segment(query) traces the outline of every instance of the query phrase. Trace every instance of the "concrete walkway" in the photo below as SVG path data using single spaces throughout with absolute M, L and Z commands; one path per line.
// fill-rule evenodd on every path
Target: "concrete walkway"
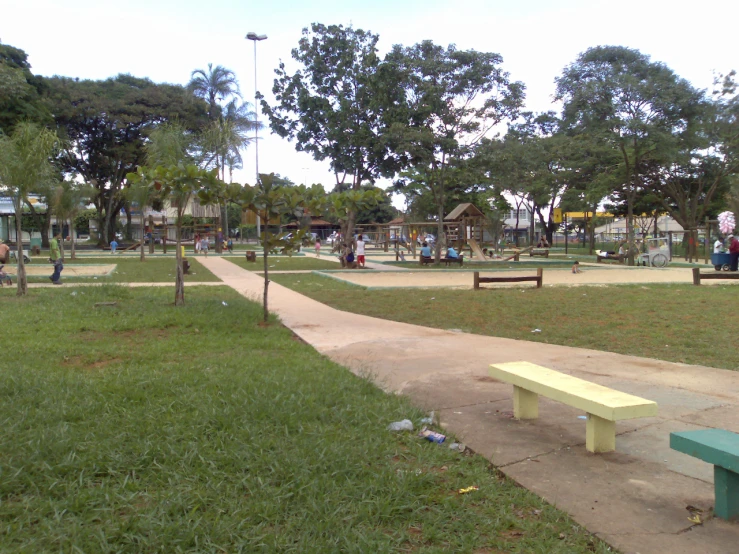
M 359 374 L 370 375 L 383 389 L 408 395 L 417 405 L 440 414 L 441 424 L 478 453 L 492 460 L 506 475 L 572 515 L 582 525 L 624 553 L 725 554 L 739 551 L 739 523 L 729 523 L 709 517 L 713 503 L 712 466 L 669 449 L 669 432 L 718 426 L 739 433 L 739 374 L 714 368 L 686 365 L 583 349 L 490 337 L 427 328 L 338 311 L 271 282 L 269 307 L 278 313 L 285 325 L 323 354 Z M 489 363 L 525 360 L 658 402 L 659 417 L 617 423 L 617 452 L 595 455 L 585 451 L 585 423 L 581 411 L 541 398 L 539 420 L 525 422 L 512 419 L 512 387 L 492 380 L 486 375 Z M 200 262 L 235 290 L 249 298 L 261 298 L 263 279 L 221 258 L 208 258 Z M 688 506 L 703 510 L 703 525 L 690 522 Z

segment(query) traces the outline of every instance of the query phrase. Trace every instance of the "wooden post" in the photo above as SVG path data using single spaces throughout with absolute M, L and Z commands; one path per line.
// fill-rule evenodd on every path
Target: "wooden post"
M 480 275 L 479 271 L 475 271 L 474 274 L 474 290 L 479 290 L 480 286 L 480 282 L 479 281 Z
M 518 262 L 519 260 L 520 262 L 520 252 L 516 252 L 514 256 L 514 261 Z
M 514 409 L 514 417 L 517 419 L 538 419 L 538 394 L 532 392 L 514 385 L 514 393 L 513 397 Z
M 693 284 L 696 285 L 700 285 L 701 281 L 700 268 L 692 268 L 693 280 Z
M 537 288 L 542 288 L 543 280 L 543 268 L 537 268 Z
M 710 224 L 709 219 L 707 216 L 705 219 L 706 233 L 705 246 L 704 250 L 705 254 L 705 264 L 708 264 L 709 256 L 709 252 L 713 251 L 711 250 L 711 241 Z
M 615 450 L 615 422 L 610 420 L 603 419 L 598 416 L 588 413 L 586 425 L 586 449 L 590 452 L 596 453 L 601 452 L 609 452 Z
M 150 242 L 149 245 L 149 254 L 154 254 L 155 250 L 154 241 L 154 222 L 153 215 L 150 214 L 148 219 L 149 223 Z

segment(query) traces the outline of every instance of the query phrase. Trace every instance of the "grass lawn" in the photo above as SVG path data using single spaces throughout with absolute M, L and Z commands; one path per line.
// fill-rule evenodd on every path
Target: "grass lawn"
M 67 258 L 64 263 L 65 267 L 78 264 L 91 265 L 116 264 L 116 268 L 110 276 L 87 277 L 72 277 L 66 270 L 62 271 L 62 282 L 71 284 L 77 282 L 109 283 L 132 282 L 175 282 L 175 258 L 147 258 L 144 263 L 137 258 L 108 255 L 92 258 L 80 258 L 73 260 Z M 189 274 L 185 276 L 185 282 L 221 281 L 221 280 L 199 263 L 192 255 L 188 260 L 191 266 Z M 48 273 L 42 276 L 28 276 L 28 283 L 49 282 L 48 278 L 53 272 L 53 266 L 44 259 L 33 258 L 31 266 L 42 265 L 48 269 Z
M 387 432 L 387 423 L 408 417 L 417 422 L 422 415 L 403 397 L 388 394 L 318 354 L 280 325 L 260 326 L 261 308 L 225 287 L 192 288 L 185 307 L 174 308 L 169 291 L 108 286 L 97 288 L 35 289 L 25 299 L 1 292 L 6 327 L 2 342 L 16 347 L 4 349 L 0 377 L 0 419 L 0 542 L 3 552 L 516 552 L 569 553 L 606 552 L 608 548 L 542 499 L 504 479 L 481 457 L 464 455 L 417 438 L 414 433 Z M 118 306 L 93 308 L 100 301 L 116 301 Z M 462 495 L 456 491 L 474 485 L 480 490 Z
M 275 275 L 273 280 L 319 301 L 339 309 L 387 319 L 445 329 L 459 329 L 472 333 L 602 350 L 678 362 L 739 370 L 739 350 L 735 347 L 736 329 L 729 321 L 736 321 L 738 287 L 732 285 L 695 287 L 691 285 L 623 285 L 604 287 L 559 287 L 474 290 L 410 289 L 369 290 L 317 275 Z M 531 333 L 534 328 L 542 329 L 542 333 Z
M 312 258 L 302 257 L 274 256 L 268 258 L 269 269 L 273 271 L 302 270 L 322 270 L 326 269 L 341 270 L 341 265 L 336 262 Z M 231 257 L 225 259 L 238 265 L 241 267 L 250 271 L 262 272 L 264 267 L 262 258 L 258 255 L 256 263 L 252 262 L 247 262 L 245 258 L 237 258 Z

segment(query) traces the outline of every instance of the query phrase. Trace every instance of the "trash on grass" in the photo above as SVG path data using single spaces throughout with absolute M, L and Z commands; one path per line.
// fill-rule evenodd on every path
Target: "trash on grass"
M 460 452 L 464 452 L 466 450 L 466 446 L 464 444 L 460 443 L 452 442 L 454 443 L 449 444 L 449 448 L 452 450 Z
M 434 411 L 431 411 L 428 417 L 422 418 L 420 421 L 421 424 L 433 424 L 434 418 Z
M 535 333 L 540 333 L 542 332 L 541 329 L 535 328 L 537 329 L 535 329 L 530 332 Z
M 388 425 L 388 430 L 393 431 L 413 431 L 414 427 L 412 421 L 405 418 L 404 420 L 392 423 Z
M 77 294 L 76 290 L 75 292 L 74 290 L 71 294 L 71 296 L 76 296 Z
M 459 489 L 459 494 L 464 494 L 475 491 L 479 490 L 480 489 L 476 486 L 470 486 L 470 487 Z
M 222 300 L 222 305 L 227 306 L 228 306 L 227 302 L 223 301 Z
M 435 443 L 440 444 L 444 442 L 446 438 L 446 436 L 442 434 L 428 429 L 424 427 L 419 434 L 419 438 L 420 437 Z

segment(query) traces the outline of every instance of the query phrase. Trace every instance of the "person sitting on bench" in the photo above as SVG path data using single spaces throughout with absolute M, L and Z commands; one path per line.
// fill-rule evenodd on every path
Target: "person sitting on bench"
M 453 246 L 448 246 L 447 249 L 446 258 L 451 259 L 458 259 L 459 256 Z
M 420 251 L 421 256 L 424 257 L 430 258 L 432 256 L 431 249 L 428 245 L 428 243 L 423 241 L 422 246 L 422 247 Z

